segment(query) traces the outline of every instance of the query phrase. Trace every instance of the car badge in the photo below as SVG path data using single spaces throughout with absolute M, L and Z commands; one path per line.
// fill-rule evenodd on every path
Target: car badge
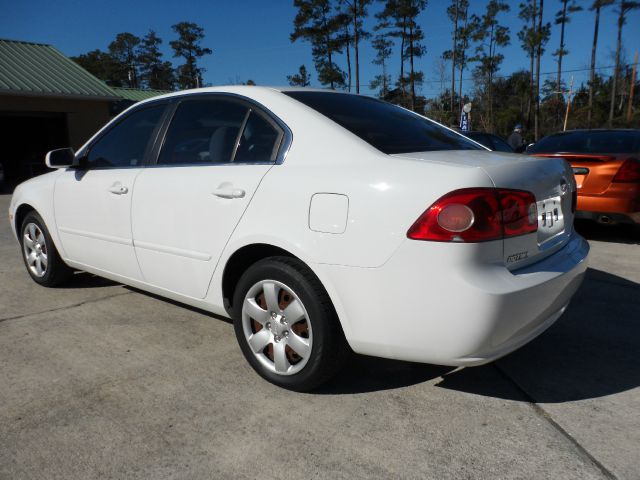
M 564 178 L 562 178 L 560 182 L 560 189 L 562 193 L 563 194 L 567 193 L 568 189 L 568 183 L 566 179 Z

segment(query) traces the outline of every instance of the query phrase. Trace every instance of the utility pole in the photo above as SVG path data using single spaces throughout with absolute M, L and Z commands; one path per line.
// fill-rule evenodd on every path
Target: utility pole
M 635 55 L 630 87 L 630 91 L 628 103 L 627 116 L 627 121 L 630 122 L 632 117 L 632 109 L 634 93 L 638 60 L 638 52 L 636 51 Z
M 568 97 L 567 102 L 565 116 L 564 122 L 563 131 L 566 131 L 570 109 L 572 96 L 573 94 L 573 85 L 574 79 L 572 75 L 570 85 L 570 89 L 568 93 Z

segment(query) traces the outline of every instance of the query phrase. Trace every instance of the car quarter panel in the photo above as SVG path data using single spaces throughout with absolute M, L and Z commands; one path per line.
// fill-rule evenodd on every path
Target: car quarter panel
M 575 233 L 570 242 L 552 256 L 519 271 L 510 271 L 504 266 L 490 260 L 493 255 L 492 242 L 473 244 L 431 243 L 427 249 L 423 242 L 406 240 L 389 261 L 379 268 L 368 269 L 335 265 L 313 265 L 330 291 L 339 292 L 340 300 L 339 306 L 342 323 L 348 327 L 348 340 L 352 348 L 359 353 L 395 359 L 450 365 L 471 365 L 485 363 L 506 354 L 540 334 L 559 317 L 582 282 L 587 267 L 588 243 Z

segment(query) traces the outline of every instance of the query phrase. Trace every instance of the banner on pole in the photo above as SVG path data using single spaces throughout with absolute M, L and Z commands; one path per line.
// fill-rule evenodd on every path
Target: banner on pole
M 461 131 L 467 132 L 471 130 L 470 120 L 470 116 L 471 108 L 472 107 L 471 103 L 466 103 L 463 107 L 461 114 L 460 121 L 460 127 Z
M 460 129 L 463 131 L 468 132 L 470 129 L 468 115 L 468 113 L 463 111 L 461 115 L 460 125 Z

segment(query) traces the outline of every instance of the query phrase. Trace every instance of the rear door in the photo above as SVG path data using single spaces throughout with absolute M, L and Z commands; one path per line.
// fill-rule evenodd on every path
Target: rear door
M 145 281 L 152 285 L 195 298 L 204 298 L 219 258 L 229 238 L 250 202 L 262 178 L 274 164 L 285 132 L 276 122 L 254 106 L 232 97 L 216 95 L 185 98 L 177 104 L 157 158 L 157 163 L 140 174 L 137 180 L 132 209 L 133 233 L 136 254 Z
M 131 225 L 131 201 L 137 176 L 142 171 L 167 104 L 155 103 L 132 111 L 112 126 L 89 146 L 88 150 L 79 154 L 83 157 L 81 168 L 68 168 L 57 177 L 54 194 L 54 207 L 57 229 L 67 258 L 77 263 L 133 279 L 140 279 L 141 275 L 134 252 Z

